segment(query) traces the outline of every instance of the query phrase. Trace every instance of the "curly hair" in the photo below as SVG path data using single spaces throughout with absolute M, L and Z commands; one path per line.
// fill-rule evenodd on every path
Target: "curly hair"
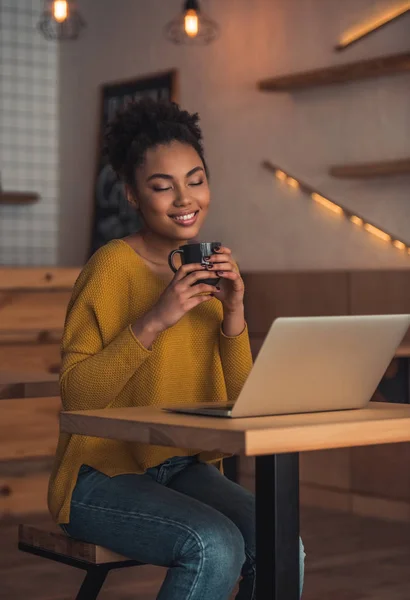
M 126 108 L 119 112 L 107 128 L 105 135 L 104 151 L 111 165 L 118 177 L 124 181 L 131 189 L 135 190 L 135 179 L 136 169 L 144 163 L 146 151 L 159 145 L 169 144 L 174 141 L 190 145 L 196 150 L 202 161 L 208 176 L 208 171 L 204 156 L 202 132 L 199 126 L 199 117 L 197 113 L 192 114 L 182 109 L 174 102 L 157 101 L 147 97 L 128 104 Z

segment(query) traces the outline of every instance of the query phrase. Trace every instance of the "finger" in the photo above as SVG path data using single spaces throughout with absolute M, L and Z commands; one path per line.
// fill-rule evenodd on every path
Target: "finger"
M 187 312 L 191 310 L 200 304 L 211 300 L 214 299 L 214 295 L 204 295 L 202 296 L 196 296 L 188 300 L 185 305 L 185 308 Z
M 230 255 L 228 254 L 213 254 L 209 259 L 207 262 L 211 264 L 219 263 L 224 262 L 229 262 L 233 264 L 233 262 Z
M 208 266 L 207 269 L 213 271 L 219 270 L 224 271 L 234 271 L 235 269 L 235 265 L 231 262 L 218 262 Z
M 199 270 L 202 274 L 206 269 L 206 266 L 201 264 L 202 263 L 192 263 L 188 264 L 185 264 L 180 267 L 176 273 L 174 277 L 174 281 L 180 281 L 190 273 L 197 271 L 198 272 Z
M 225 254 L 231 255 L 232 253 L 230 249 L 226 247 L 222 246 L 217 249 L 215 248 L 214 250 L 218 255 Z
M 242 281 L 240 274 L 235 271 L 218 271 L 217 270 L 216 275 L 220 277 L 220 278 L 227 279 L 234 281 Z
M 212 285 L 203 283 L 204 284 L 200 284 L 193 286 L 190 287 L 188 293 L 187 291 L 188 297 L 192 297 L 198 295 L 198 294 L 209 293 L 214 294 L 216 289 L 216 287 Z
M 189 287 L 196 283 L 198 280 L 203 279 L 215 279 L 219 277 L 214 272 L 210 271 L 206 271 L 205 273 L 202 271 L 197 271 L 188 275 L 179 282 L 180 285 L 185 285 L 183 286 Z

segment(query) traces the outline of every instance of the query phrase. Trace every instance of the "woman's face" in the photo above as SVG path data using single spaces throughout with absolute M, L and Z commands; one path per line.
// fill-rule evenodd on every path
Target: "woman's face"
M 167 145 L 163 145 L 147 150 L 144 164 L 136 170 L 136 186 L 137 192 L 136 203 L 142 214 L 146 228 L 157 235 L 166 239 L 183 241 L 191 239 L 196 237 L 205 219 L 210 201 L 210 192 L 204 166 L 201 159 L 196 151 L 192 146 L 175 141 Z

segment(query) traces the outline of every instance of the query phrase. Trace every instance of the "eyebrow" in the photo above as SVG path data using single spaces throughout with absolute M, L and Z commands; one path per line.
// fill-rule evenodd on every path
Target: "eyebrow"
M 172 180 L 173 178 L 171 175 L 162 173 L 155 173 L 151 175 L 151 176 L 147 178 L 147 182 L 151 181 L 151 180 L 156 178 L 160 178 L 168 180 Z M 188 172 L 186 175 L 187 178 L 199 171 L 204 171 L 203 167 L 197 166 Z

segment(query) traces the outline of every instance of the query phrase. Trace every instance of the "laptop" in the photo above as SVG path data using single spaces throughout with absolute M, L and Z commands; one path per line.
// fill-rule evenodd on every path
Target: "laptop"
M 202 403 L 162 407 L 165 411 L 191 414 L 234 418 L 355 409 L 364 408 L 370 400 L 410 325 L 410 315 L 373 315 L 359 316 L 277 318 L 273 323 L 256 359 L 253 367 L 235 403 Z

